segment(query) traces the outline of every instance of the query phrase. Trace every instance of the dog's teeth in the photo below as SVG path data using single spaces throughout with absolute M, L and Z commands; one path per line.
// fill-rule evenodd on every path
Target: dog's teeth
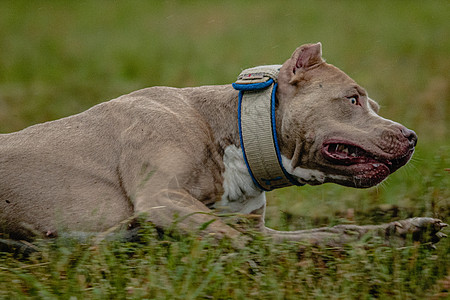
M 348 154 L 349 152 L 349 150 L 346 146 L 342 151 L 343 153 Z
M 345 147 L 344 145 L 340 144 L 338 144 L 337 149 L 338 152 L 343 152 L 343 151 Z
M 372 167 L 376 167 L 375 168 L 380 166 L 380 164 L 376 163 L 372 164 L 374 166 Z

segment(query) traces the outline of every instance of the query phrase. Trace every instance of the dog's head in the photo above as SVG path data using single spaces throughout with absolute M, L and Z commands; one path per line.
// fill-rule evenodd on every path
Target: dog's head
M 400 124 L 383 118 L 378 115 L 379 105 L 369 98 L 367 92 L 341 70 L 325 62 L 321 56 L 321 43 L 304 45 L 296 49 L 291 58 L 283 64 L 278 78 L 277 103 L 277 129 L 283 162 L 287 171 L 303 182 L 310 184 L 318 184 L 329 182 L 360 188 L 370 187 L 380 183 L 389 175 L 408 162 L 412 155 L 417 141 L 416 134 Z

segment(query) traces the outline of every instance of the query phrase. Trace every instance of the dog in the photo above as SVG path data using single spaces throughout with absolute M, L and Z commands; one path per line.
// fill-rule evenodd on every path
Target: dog
M 412 233 L 435 243 L 445 235 L 440 231 L 446 224 L 435 218 L 415 218 L 379 225 L 363 226 L 349 225 L 285 232 L 265 228 L 264 217 L 266 204 L 265 191 L 289 185 L 317 185 L 329 182 L 357 188 L 366 188 L 376 185 L 410 160 L 417 141 L 416 134 L 399 123 L 379 117 L 379 105 L 369 97 L 366 91 L 342 71 L 323 60 L 321 43 L 301 45 L 283 65 L 258 68 L 242 74 L 234 85 L 192 87 L 188 88 L 154 87 L 143 89 L 97 105 L 79 114 L 29 127 L 17 132 L 0 135 L 0 236 L 4 242 L 25 241 L 74 233 L 86 234 L 106 232 L 139 216 L 164 231 L 175 225 L 178 232 L 194 232 L 219 238 L 228 237 L 238 245 L 247 239 L 247 235 L 224 221 L 220 214 L 240 214 L 256 216 L 255 228 L 276 240 L 304 240 L 316 243 L 343 243 L 356 239 L 371 231 L 385 238 Z M 270 111 L 251 106 L 260 101 L 264 107 L 271 100 Z M 256 117 L 247 115 L 260 110 Z M 267 100 L 267 89 L 273 97 Z M 259 140 L 268 142 L 263 148 Z M 262 98 L 254 101 L 248 97 Z

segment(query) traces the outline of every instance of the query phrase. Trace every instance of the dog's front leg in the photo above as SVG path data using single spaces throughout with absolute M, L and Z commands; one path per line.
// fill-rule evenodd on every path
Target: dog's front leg
M 288 241 L 302 241 L 313 244 L 331 246 L 341 246 L 345 244 L 359 240 L 361 237 L 370 232 L 376 232 L 378 236 L 383 230 L 380 226 L 368 226 L 346 225 L 338 225 L 331 227 L 324 227 L 304 230 L 290 231 L 280 231 L 265 227 L 262 230 L 264 234 L 270 235 L 275 242 Z
M 138 199 L 135 206 L 136 213 L 145 215 L 147 220 L 156 226 L 166 231 L 172 231 L 184 233 L 194 233 L 200 230 L 200 234 L 208 234 L 220 238 L 226 236 L 230 238 L 237 238 L 241 233 L 230 227 L 221 221 L 219 217 L 215 216 L 209 208 L 199 201 L 191 196 L 185 190 L 163 190 L 141 201 Z
M 163 188 L 155 189 L 160 185 L 154 184 L 157 178 L 152 178 L 148 183 L 146 188 L 141 191 L 137 197 L 133 200 L 135 213 L 137 215 L 144 215 L 146 220 L 165 232 L 179 234 L 186 234 L 191 233 L 204 236 L 210 236 L 219 239 L 226 237 L 231 238 L 233 246 L 240 248 L 244 246 L 248 240 L 242 233 L 226 224 L 207 207 L 200 201 L 192 196 L 185 190 L 181 188 Z
M 264 227 L 263 232 L 271 236 L 276 241 L 290 240 L 297 241 L 305 241 L 315 244 L 319 244 L 331 246 L 341 246 L 350 242 L 356 241 L 367 235 L 377 236 L 383 239 L 388 243 L 394 245 L 403 245 L 410 236 L 413 241 L 418 241 L 424 243 L 431 243 L 432 245 L 440 241 L 440 239 L 447 236 L 440 230 L 448 225 L 438 219 L 430 218 L 411 218 L 386 224 L 376 225 L 367 225 L 363 226 L 353 225 L 339 225 L 331 227 L 325 227 L 307 230 L 291 231 L 279 231 Z

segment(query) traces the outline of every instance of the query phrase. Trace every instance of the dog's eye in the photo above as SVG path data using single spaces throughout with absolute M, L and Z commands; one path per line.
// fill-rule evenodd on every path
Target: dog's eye
M 350 101 L 351 104 L 355 105 L 359 105 L 359 99 L 357 98 L 360 98 L 356 95 L 349 97 L 346 98 Z

